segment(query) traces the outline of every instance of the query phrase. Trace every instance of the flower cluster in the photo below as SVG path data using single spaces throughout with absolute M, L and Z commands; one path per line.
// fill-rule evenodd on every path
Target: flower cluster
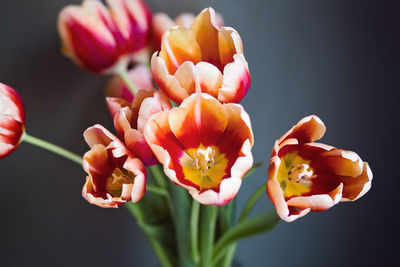
M 63 39 L 66 53 L 83 67 L 96 72 L 109 72 L 129 55 L 146 45 L 148 33 L 151 29 L 153 38 L 149 41 L 156 50 L 151 58 L 151 74 L 144 65 L 137 64 L 127 75 L 130 81 L 140 91 L 132 92 L 124 80 L 115 76 L 109 83 L 107 90 L 107 102 L 119 139 L 100 126 L 90 127 L 84 135 L 92 150 L 85 155 L 84 164 L 89 175 L 84 190 L 84 195 L 90 202 L 103 207 L 115 207 L 129 199 L 140 199 L 144 192 L 143 167 L 159 163 L 163 164 L 165 173 L 173 183 L 186 189 L 197 202 L 208 205 L 224 205 L 234 198 L 240 188 L 243 177 L 253 164 L 251 149 L 253 145 L 253 137 L 249 115 L 239 103 L 248 92 L 250 85 L 250 76 L 240 36 L 233 28 L 223 26 L 222 17 L 211 8 L 206 8 L 197 16 L 185 13 L 173 20 L 163 13 L 154 14 L 151 28 L 148 21 L 151 16 L 143 2 L 130 0 L 107 1 L 110 7 L 106 8 L 98 2 L 86 0 L 81 7 L 67 7 L 60 13 L 60 33 Z M 371 184 L 372 174 L 368 164 L 362 161 L 356 153 L 313 142 L 321 137 L 326 129 L 319 117 L 311 116 L 305 118 L 276 142 L 271 155 L 267 186 L 267 192 L 275 206 L 278 214 L 284 221 L 293 221 L 311 211 L 326 210 L 341 201 L 354 201 L 367 192 Z M 136 183 L 136 179 L 141 179 L 137 197 L 127 193 L 122 189 Z M 128 159 L 137 163 L 138 173 L 129 168 Z M 180 105 L 173 108 L 170 101 Z M 160 90 L 154 87 L 152 77 Z M 93 19 L 102 22 L 92 24 Z M 127 44 L 131 40 L 134 44 Z
M 162 163 L 165 174 L 173 183 L 186 189 L 195 200 L 205 205 L 225 205 L 233 199 L 238 192 L 245 174 L 251 169 L 253 162 L 251 150 L 254 143 L 250 117 L 239 103 L 247 93 L 251 84 L 248 64 L 244 56 L 242 40 L 233 28 L 223 26 L 223 18 L 211 8 L 206 8 L 197 16 L 185 13 L 173 20 L 163 13 L 153 15 L 142 0 L 106 0 L 107 6 L 96 0 L 84 0 L 81 6 L 66 6 L 59 14 L 58 26 L 64 54 L 80 66 L 92 72 L 104 74 L 120 74 L 111 79 L 106 88 L 106 101 L 114 123 L 116 136 L 100 125 L 95 125 L 84 131 L 84 137 L 91 149 L 83 156 L 83 166 L 88 175 L 82 193 L 87 202 L 103 207 L 118 207 L 127 201 L 138 202 L 146 192 L 146 166 Z M 372 174 L 370 167 L 356 153 L 315 142 L 323 136 L 326 129 L 321 120 L 314 115 L 305 118 L 275 142 L 270 160 L 266 190 L 280 218 L 289 222 L 301 217 L 311 211 L 327 210 L 339 202 L 357 200 L 371 188 Z M 0 83 L 0 158 L 10 154 L 18 145 L 25 133 L 25 113 L 21 98 L 12 88 Z M 141 60 L 144 54 L 149 61 L 151 48 L 156 49 L 151 58 L 151 67 L 146 67 Z
M 222 18 L 211 8 L 207 8 L 196 17 L 185 13 L 177 19 L 178 27 L 171 23 L 165 25 L 166 15 L 157 14 L 153 22 L 154 40 L 154 47 L 162 38 L 161 51 L 154 53 L 151 65 L 154 79 L 161 91 L 154 88 L 151 75 L 144 65 L 138 64 L 126 74 L 130 81 L 138 91 L 133 93 L 121 78 L 116 76 L 108 84 L 106 93 L 108 105 L 119 139 L 99 124 L 88 129 L 84 135 L 91 149 L 84 157 L 84 169 L 88 174 L 87 181 L 83 190 L 83 195 L 89 202 L 102 207 L 116 207 L 128 200 L 136 201 L 142 197 L 145 190 L 145 172 L 143 167 L 159 163 L 163 164 L 165 173 L 173 183 L 186 188 L 193 197 L 202 204 L 224 205 L 235 197 L 240 187 L 243 175 L 251 168 L 253 161 L 251 150 L 253 143 L 253 136 L 249 117 L 241 105 L 237 104 L 247 92 L 250 85 L 250 78 L 247 63 L 244 58 L 242 44 L 239 36 L 234 29 L 222 26 Z M 72 9 L 67 7 L 61 12 L 60 21 L 66 12 Z M 181 105 L 173 108 L 170 100 Z M 83 5 L 95 5 L 87 0 Z M 78 9 L 73 8 L 72 18 Z M 131 167 L 138 167 L 136 173 Z M 162 30 L 163 38 L 159 37 Z

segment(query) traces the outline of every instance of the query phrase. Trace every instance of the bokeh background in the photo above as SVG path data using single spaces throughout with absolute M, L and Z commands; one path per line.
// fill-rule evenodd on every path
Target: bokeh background
M 256 143 L 253 150 L 255 161 L 267 162 L 274 141 L 305 115 L 316 114 L 324 121 L 328 130 L 322 142 L 354 151 L 369 162 L 374 174 L 373 186 L 369 193 L 355 203 L 342 203 L 326 212 L 312 213 L 292 223 L 281 223 L 270 233 L 245 240 L 239 246 L 235 263 L 244 266 L 392 266 L 398 264 L 399 242 L 399 229 L 397 216 L 399 175 L 399 104 L 399 1 L 316 1 L 162 0 L 147 0 L 153 11 L 164 11 L 173 16 L 186 11 L 197 13 L 210 5 L 223 15 L 226 24 L 238 30 L 244 42 L 245 54 L 251 70 L 252 87 L 242 103 L 251 116 Z M 23 144 L 10 156 L 0 161 L 0 266 L 159 266 L 148 243 L 131 216 L 124 208 L 108 210 L 89 205 L 80 195 L 85 176 L 84 172 L 78 165 L 27 144 Z M 64 5 L 81 2 L 79 0 L 9 1 L 0 2 L 0 80 L 18 90 L 25 102 L 27 117 L 27 131 L 32 135 L 40 137 L 83 154 L 87 149 L 81 134 L 89 126 L 99 122 L 112 130 L 112 123 L 103 99 L 103 87 L 108 78 L 94 75 L 80 69 L 60 53 L 60 43 L 56 29 L 57 14 Z M 266 164 L 242 185 L 238 198 L 240 209 L 255 189 L 267 179 Z M 274 208 L 266 196 L 257 203 L 256 212 Z

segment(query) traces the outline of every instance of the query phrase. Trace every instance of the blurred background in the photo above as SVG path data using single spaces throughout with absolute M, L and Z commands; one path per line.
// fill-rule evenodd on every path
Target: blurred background
M 325 212 L 311 214 L 290 224 L 282 222 L 270 233 L 245 240 L 240 243 L 235 262 L 240 266 L 389 266 L 398 264 L 399 230 L 396 213 L 399 182 L 399 118 L 398 105 L 400 80 L 399 1 L 316 1 L 162 0 L 146 0 L 154 12 L 163 11 L 174 17 L 183 12 L 192 12 L 196 14 L 210 5 L 223 15 L 226 25 L 234 27 L 241 34 L 252 79 L 252 87 L 242 103 L 251 117 L 256 144 L 253 150 L 255 161 L 267 162 L 275 140 L 306 115 L 317 114 L 327 126 L 327 132 L 322 142 L 356 152 L 369 163 L 374 174 L 373 186 L 369 193 L 356 202 L 340 204 Z M 144 236 L 126 209 L 102 209 L 87 203 L 80 195 L 86 173 L 74 163 L 24 143 L 10 156 L 0 161 L 0 266 L 158 266 L 157 260 Z M 104 85 L 108 78 L 83 71 L 60 53 L 60 42 L 56 28 L 57 14 L 65 5 L 82 2 L 78 0 L 25 1 L 14 0 L 0 2 L 0 81 L 13 87 L 21 94 L 26 106 L 28 133 L 65 147 L 82 155 L 88 148 L 82 137 L 82 131 L 97 122 L 112 130 L 112 122 L 103 99 Z M 267 180 L 266 164 L 242 185 L 238 198 L 240 209 L 256 188 Z M 272 209 L 271 203 L 265 195 L 257 205 L 256 212 Z

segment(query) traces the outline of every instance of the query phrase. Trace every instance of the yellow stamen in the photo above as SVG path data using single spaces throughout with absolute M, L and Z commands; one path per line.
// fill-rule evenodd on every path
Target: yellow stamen
M 222 179 L 226 174 L 225 170 L 228 163 L 228 161 L 223 153 L 219 153 L 218 148 L 214 146 L 210 146 L 206 147 L 201 145 L 197 148 L 187 149 L 184 154 L 180 159 L 185 179 L 199 186 L 201 190 L 205 190 L 214 188 L 218 187 Z
M 293 152 L 286 155 L 282 158 L 282 162 L 278 170 L 277 180 L 280 184 L 283 191 L 285 197 L 298 196 L 306 193 L 311 190 L 312 180 L 316 177 L 313 170 L 310 166 L 310 161 L 304 159 L 297 154 L 297 152 Z
M 134 183 L 135 175 L 131 172 L 127 170 L 118 168 L 116 168 L 111 175 L 107 178 L 106 187 L 106 191 L 111 195 L 114 197 L 120 197 L 122 193 L 122 190 L 123 184 L 132 184 Z

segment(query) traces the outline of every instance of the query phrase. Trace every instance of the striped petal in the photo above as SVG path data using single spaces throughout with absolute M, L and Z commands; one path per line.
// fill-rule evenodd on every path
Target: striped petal
M 24 105 L 21 98 L 17 92 L 12 88 L 4 84 L 0 83 L 0 159 L 5 157 L 14 151 L 17 147 L 21 141 L 23 135 L 25 131 L 25 112 Z
M 65 7 L 60 13 L 58 19 L 58 29 L 62 42 L 62 50 L 65 55 L 70 58 L 78 65 L 90 71 L 97 73 L 112 73 L 125 66 L 127 63 L 126 59 L 120 57 L 124 52 L 121 45 L 122 37 L 117 28 L 110 14 L 104 5 L 99 1 L 89 0 L 85 0 L 80 7 L 72 5 Z

